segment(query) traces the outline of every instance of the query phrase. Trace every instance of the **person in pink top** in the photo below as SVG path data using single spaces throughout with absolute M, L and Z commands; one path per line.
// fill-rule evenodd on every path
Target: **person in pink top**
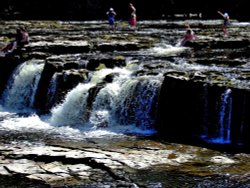
M 20 27 L 16 29 L 16 32 L 15 39 L 12 41 L 10 43 L 0 50 L 1 51 L 5 53 L 12 53 L 14 50 L 23 48 L 25 45 L 29 43 L 29 35 L 25 28 L 24 27 Z
M 181 46 L 188 46 L 188 44 L 193 43 L 191 42 L 195 41 L 196 37 L 194 32 L 193 31 L 190 27 L 191 26 L 187 25 L 186 33 L 183 38 L 181 42 Z
M 137 25 L 136 20 L 136 9 L 132 3 L 129 4 L 130 14 L 130 19 L 129 23 L 132 27 L 136 27 L 136 23 Z

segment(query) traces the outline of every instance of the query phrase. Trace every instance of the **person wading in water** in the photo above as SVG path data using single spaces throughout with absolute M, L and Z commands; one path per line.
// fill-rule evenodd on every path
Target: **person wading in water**
M 136 9 L 132 3 L 130 3 L 129 6 L 130 14 L 130 18 L 129 22 L 130 26 L 134 27 L 135 28 L 137 23 L 136 16 Z
M 186 29 L 186 33 L 183 38 L 181 42 L 181 46 L 189 46 L 189 44 L 193 42 L 194 40 L 195 42 L 196 37 L 194 32 L 190 27 L 189 25 L 185 26 L 187 27 Z
M 108 21 L 111 28 L 113 31 L 115 28 L 115 19 L 116 13 L 113 8 L 110 8 L 108 12 L 106 13 L 108 16 Z
M 221 13 L 223 12 L 217 11 L 219 15 L 220 14 L 223 18 L 223 20 L 222 29 L 225 37 L 226 36 L 228 35 L 227 28 L 230 23 L 230 19 L 228 13 L 223 13 L 225 14 Z

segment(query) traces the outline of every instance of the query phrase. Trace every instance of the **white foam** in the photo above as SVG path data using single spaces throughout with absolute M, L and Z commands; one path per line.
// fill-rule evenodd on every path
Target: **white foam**
M 1 127 L 9 130 L 24 131 L 24 130 L 27 131 L 40 130 L 44 130 L 50 128 L 50 125 L 40 120 L 40 118 L 36 115 L 34 114 L 28 117 L 24 117 L 8 118 L 1 122 Z M 6 111 L 5 113 L 7 113 Z
M 154 54 L 156 56 L 170 56 L 178 54 L 185 51 L 186 50 L 188 49 L 186 47 L 182 47 L 177 45 L 178 46 L 164 45 L 160 45 L 162 46 L 157 46 L 151 49 L 152 54 Z

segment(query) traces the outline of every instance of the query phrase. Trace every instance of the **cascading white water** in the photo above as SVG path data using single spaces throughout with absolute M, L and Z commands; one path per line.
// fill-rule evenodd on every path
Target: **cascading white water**
M 112 122 L 111 118 L 110 113 L 114 105 L 115 100 L 121 88 L 121 84 L 120 86 L 117 81 L 113 83 L 107 84 L 106 87 L 105 87 L 99 91 L 93 104 L 93 109 L 90 116 L 90 124 L 95 127 L 105 127 L 111 124 Z
M 125 72 L 121 69 L 104 69 L 94 73 L 92 77 L 90 82 L 85 84 L 80 84 L 68 93 L 63 103 L 59 105 L 52 109 L 52 116 L 50 122 L 54 125 L 60 126 L 65 125 L 75 126 L 80 125 L 87 124 L 89 119 L 88 118 L 87 114 L 89 113 L 87 107 L 87 101 L 89 94 L 89 89 L 93 88 L 97 84 L 101 82 L 108 74 L 114 73 Z
M 130 126 L 139 128 L 141 130 L 131 130 L 128 132 L 133 132 L 148 131 L 147 135 L 154 133 L 152 126 L 154 122 L 155 115 L 156 114 L 152 113 L 154 108 L 156 108 L 156 98 L 159 92 L 162 81 L 159 77 L 153 77 L 146 76 L 142 77 L 134 78 L 128 77 L 125 82 L 124 79 L 116 78 L 116 81 L 112 83 L 101 89 L 96 98 L 93 106 L 93 110 L 91 114 L 90 123 L 96 127 L 104 127 L 108 126 L 112 127 L 116 127 L 119 125 L 127 125 L 124 127 Z
M 66 125 L 70 125 L 70 126 L 82 124 L 86 123 L 87 119 L 86 118 L 86 106 L 87 104 L 88 90 L 95 85 L 91 84 L 79 84 L 78 86 L 68 93 L 63 103 L 57 106 L 53 109 L 52 110 L 52 114 L 51 121 L 50 119 L 51 124 L 59 126 Z
M 8 86 L 5 91 L 4 91 L 2 100 L 5 108 L 17 110 L 22 110 L 27 108 L 31 108 L 33 107 L 34 99 L 38 84 L 44 65 L 43 63 L 36 61 L 32 60 L 22 63 L 22 64 L 16 68 L 8 82 Z
M 160 87 L 162 82 L 159 77 L 155 77 L 143 76 L 145 77 L 140 77 L 128 80 L 127 82 L 122 85 L 122 88 L 118 96 L 117 96 L 114 108 L 114 113 L 117 120 L 120 124 L 128 125 L 133 124 L 143 129 L 151 128 L 154 121 L 154 115 L 152 109 L 156 108 L 155 100 L 159 92 Z
M 221 110 L 220 117 L 220 137 L 223 139 L 224 143 L 230 143 L 230 137 L 231 127 L 231 123 L 232 105 L 232 101 L 231 92 L 233 92 L 229 89 L 227 89 L 224 94 L 223 97 Z
M 163 45 L 162 43 L 157 46 L 149 50 L 149 53 L 155 56 L 171 56 L 176 55 L 183 52 L 187 50 L 187 48 L 185 47 L 183 47 L 178 44 L 175 46 L 164 44 Z
M 231 89 L 227 89 L 223 94 L 221 98 L 221 104 L 219 116 L 219 125 L 218 134 L 217 138 L 213 139 L 213 142 L 220 143 L 229 143 L 231 142 L 230 138 L 231 128 L 231 122 L 232 108 L 232 104 Z
M 50 122 L 54 125 L 64 126 L 67 125 L 72 126 L 85 125 L 91 125 L 92 128 L 103 127 L 112 127 L 120 125 L 135 125 L 138 127 L 146 130 L 151 128 L 154 121 L 154 111 L 156 107 L 156 101 L 162 81 L 161 77 L 152 77 L 148 76 L 133 78 L 130 76 L 131 72 L 125 69 L 105 69 L 95 73 L 89 83 L 83 84 L 79 84 L 78 86 L 68 93 L 63 103 L 52 109 L 52 115 Z M 99 91 L 92 104 L 92 108 L 87 110 L 87 100 L 89 96 L 89 90 L 102 81 L 106 75 L 116 73 L 113 82 L 107 84 Z

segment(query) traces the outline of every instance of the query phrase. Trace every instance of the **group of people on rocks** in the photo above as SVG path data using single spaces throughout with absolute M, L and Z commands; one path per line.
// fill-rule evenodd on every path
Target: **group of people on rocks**
M 189 46 L 194 40 L 195 42 L 196 37 L 194 32 L 190 27 L 188 24 L 187 27 L 186 32 L 182 40 L 181 41 L 181 46 Z M 229 26 L 230 22 L 229 14 L 227 13 L 223 13 L 225 14 L 221 13 L 223 12 L 217 11 L 219 15 L 220 14 L 222 16 L 223 20 L 222 29 L 225 37 L 226 36 L 228 35 L 227 28 Z
M 24 27 L 20 27 L 16 29 L 15 39 L 12 41 L 7 45 L 0 50 L 0 51 L 6 53 L 4 54 L 11 53 L 16 50 L 22 49 L 25 45 L 29 43 L 29 35 L 27 31 Z M 189 46 L 189 44 L 195 41 L 196 37 L 194 32 L 191 28 L 189 24 L 186 27 L 186 32 L 182 39 L 180 43 L 181 46 Z M 136 9 L 132 3 L 130 3 L 129 6 L 130 13 L 130 17 L 129 22 L 130 26 L 135 28 L 137 23 L 136 18 Z M 229 26 L 230 21 L 228 13 L 224 13 L 224 14 L 219 11 L 218 10 L 218 14 L 220 14 L 223 18 L 223 22 L 222 29 L 225 36 L 227 36 L 228 35 L 227 30 L 228 24 Z M 113 8 L 110 8 L 108 12 L 106 13 L 108 16 L 108 21 L 110 26 L 114 31 L 115 27 L 115 19 L 116 13 Z
M 187 46 L 194 41 L 195 41 L 196 37 L 194 32 L 191 28 L 190 25 L 187 25 L 186 28 L 186 32 L 182 39 L 180 43 L 181 46 Z M 130 16 L 129 23 L 130 26 L 135 28 L 137 23 L 136 18 L 136 9 L 132 3 L 129 3 Z M 226 36 L 228 35 L 227 30 L 228 24 L 229 26 L 230 21 L 228 13 L 223 13 L 219 11 L 217 11 L 223 18 L 222 31 L 223 29 L 224 36 Z M 117 15 L 113 8 L 110 8 L 108 12 L 107 10 L 108 20 L 109 24 L 113 31 L 115 28 L 115 16 Z
M 130 13 L 129 24 L 131 27 L 135 28 L 137 23 L 136 22 L 136 9 L 132 3 L 129 3 L 129 9 Z M 112 7 L 107 11 L 106 15 L 107 13 L 108 17 L 108 21 L 110 26 L 114 31 L 115 27 L 115 19 L 116 13 Z

